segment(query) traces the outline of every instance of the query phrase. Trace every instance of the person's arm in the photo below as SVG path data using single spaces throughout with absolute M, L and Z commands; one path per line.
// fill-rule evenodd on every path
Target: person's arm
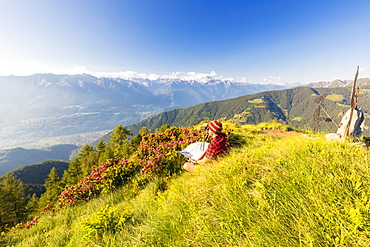
M 199 159 L 197 162 L 198 165 L 204 165 L 209 159 L 205 156 L 202 157 L 204 158 Z

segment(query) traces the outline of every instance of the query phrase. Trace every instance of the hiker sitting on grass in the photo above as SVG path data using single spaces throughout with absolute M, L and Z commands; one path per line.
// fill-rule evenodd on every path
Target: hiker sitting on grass
M 185 170 L 190 172 L 194 171 L 195 164 L 196 165 L 204 165 L 208 160 L 212 159 L 216 159 L 222 156 L 228 152 L 229 148 L 228 138 L 227 138 L 226 134 L 222 132 L 222 123 L 217 120 L 214 120 L 209 123 L 206 128 L 208 129 L 208 134 L 212 139 L 209 144 L 207 149 L 203 156 L 194 163 L 190 162 L 186 162 L 183 166 Z

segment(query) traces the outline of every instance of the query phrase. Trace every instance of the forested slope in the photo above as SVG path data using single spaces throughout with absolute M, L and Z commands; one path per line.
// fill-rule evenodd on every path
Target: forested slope
M 62 178 L 64 171 L 68 169 L 69 163 L 68 161 L 46 160 L 33 165 L 23 166 L 18 168 L 14 170 L 9 173 L 11 175 L 16 179 L 18 179 L 22 182 L 25 187 L 26 191 L 26 195 L 31 195 L 35 193 L 39 196 L 45 192 L 44 184 L 46 179 L 47 179 L 51 169 L 54 167 L 56 168 L 58 176 Z
M 328 132 L 335 131 L 336 127 L 345 112 L 349 107 L 350 88 L 346 87 L 336 88 L 320 88 L 298 87 L 299 88 L 272 91 L 268 91 L 251 95 L 242 96 L 237 98 L 220 101 L 216 101 L 204 103 L 186 108 L 182 108 L 164 112 L 134 124 L 125 127 L 130 129 L 134 135 L 144 126 L 153 131 L 163 125 L 168 124 L 172 126 L 185 127 L 195 125 L 206 119 L 219 119 L 230 120 L 240 124 L 257 124 L 277 120 L 301 130 L 313 117 L 318 106 L 315 100 L 321 96 L 327 96 L 324 103 L 325 111 L 333 118 L 334 122 L 330 124 L 330 131 L 324 123 L 319 123 L 319 130 Z M 367 104 L 370 100 L 370 95 L 365 87 L 360 95 L 360 102 L 361 106 L 365 112 L 365 118 L 370 108 Z M 106 134 L 101 140 L 108 140 L 110 134 Z M 328 117 L 324 111 L 321 111 L 321 117 Z M 308 124 L 307 129 L 312 128 Z M 367 134 L 367 129 L 364 133 Z

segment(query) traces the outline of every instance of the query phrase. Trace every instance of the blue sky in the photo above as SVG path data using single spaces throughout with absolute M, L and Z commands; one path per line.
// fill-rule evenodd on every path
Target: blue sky
M 232 78 L 237 81 L 245 81 L 251 83 L 287 83 L 294 82 L 307 83 L 311 82 L 353 79 L 357 65 L 361 67 L 359 78 L 370 77 L 370 0 L 336 1 L 315 0 L 299 1 L 261 1 L 216 0 L 212 1 L 192 0 L 124 0 L 120 1 L 104 0 L 0 0 L 0 75 L 25 75 L 37 73 L 75 74 L 88 73 L 96 75 L 134 75 L 144 77 L 189 77 L 210 75 L 216 78 Z

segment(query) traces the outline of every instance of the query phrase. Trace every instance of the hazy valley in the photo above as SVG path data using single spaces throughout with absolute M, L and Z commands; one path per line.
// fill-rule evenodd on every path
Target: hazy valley
M 83 145 L 96 139 L 112 129 L 118 124 L 129 125 L 159 113 L 173 109 L 187 107 L 205 102 L 228 99 L 244 95 L 273 90 L 284 89 L 285 87 L 277 85 L 256 85 L 244 83 L 233 83 L 229 81 L 214 80 L 210 78 L 201 82 L 197 81 L 167 80 L 162 79 L 154 81 L 139 79 L 126 80 L 122 79 L 98 78 L 86 74 L 73 76 L 65 75 L 42 74 L 38 75 L 20 77 L 12 76 L 0 77 L 0 85 L 2 89 L 0 93 L 0 150 L 17 147 L 32 148 L 40 148 L 57 144 L 66 144 Z

